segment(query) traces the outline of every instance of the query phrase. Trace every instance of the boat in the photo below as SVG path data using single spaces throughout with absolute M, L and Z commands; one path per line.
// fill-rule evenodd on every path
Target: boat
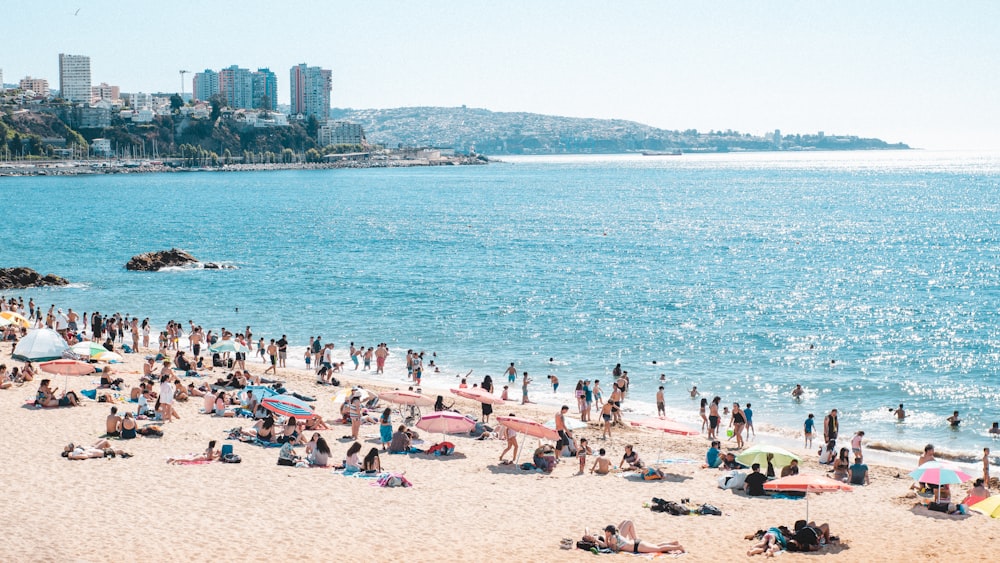
M 679 156 L 683 154 L 680 149 L 676 149 L 671 151 L 662 151 L 646 150 L 640 152 L 644 156 Z

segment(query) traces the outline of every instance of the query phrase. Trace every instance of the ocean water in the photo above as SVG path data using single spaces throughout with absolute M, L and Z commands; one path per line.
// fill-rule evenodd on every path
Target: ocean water
M 842 436 L 864 428 L 867 438 L 902 450 L 926 444 L 970 455 L 993 443 L 986 429 L 1000 415 L 1000 154 L 907 151 L 892 152 L 513 158 L 483 167 L 0 178 L 3 208 L 0 266 L 26 266 L 70 278 L 72 287 L 9 292 L 79 310 L 138 314 L 161 326 L 170 319 L 232 329 L 252 325 L 255 335 L 287 335 L 298 345 L 318 334 L 342 347 L 351 341 L 434 352 L 445 373 L 501 374 L 510 361 L 531 373 L 540 388 L 547 373 L 559 375 L 568 400 L 578 378 L 600 379 L 607 390 L 612 367 L 620 362 L 633 378 L 633 396 L 651 402 L 662 372 L 671 413 L 694 421 L 698 407 L 686 392 L 694 384 L 707 396 L 753 404 L 755 423 L 793 434 L 810 411 L 820 418 L 832 408 L 840 409 Z M 232 263 L 239 269 L 126 272 L 123 265 L 135 253 L 172 247 L 184 248 L 203 260 Z M 904 402 L 911 418 L 898 425 L 887 409 Z M 808 389 L 803 401 L 792 401 L 788 392 L 798 382 Z M 952 431 L 943 419 L 958 409 L 964 424 Z

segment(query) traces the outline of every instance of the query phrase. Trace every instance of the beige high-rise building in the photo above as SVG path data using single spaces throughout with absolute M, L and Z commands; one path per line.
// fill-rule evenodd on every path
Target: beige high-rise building
M 109 84 L 103 82 L 100 84 L 91 88 L 91 101 L 93 102 L 102 101 L 115 102 L 119 100 L 120 96 L 120 90 L 119 86 L 107 85 Z
M 50 89 L 48 81 L 45 79 L 34 78 L 27 76 L 19 81 L 19 88 L 23 91 L 29 90 L 33 92 L 38 96 L 47 97 L 50 95 Z
M 92 95 L 91 86 L 90 56 L 70 55 L 59 53 L 59 75 L 60 93 L 62 98 L 75 103 L 90 103 Z

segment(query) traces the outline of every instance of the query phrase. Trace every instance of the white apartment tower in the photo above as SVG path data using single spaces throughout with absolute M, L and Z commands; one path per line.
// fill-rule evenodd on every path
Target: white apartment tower
M 90 104 L 92 92 L 91 80 L 90 57 L 86 56 L 70 55 L 59 53 L 59 78 L 61 97 L 72 102 Z
M 313 115 L 321 122 L 325 122 L 329 116 L 332 85 L 332 74 L 330 70 L 317 67 L 308 67 L 305 63 L 290 68 L 290 86 L 291 114 Z

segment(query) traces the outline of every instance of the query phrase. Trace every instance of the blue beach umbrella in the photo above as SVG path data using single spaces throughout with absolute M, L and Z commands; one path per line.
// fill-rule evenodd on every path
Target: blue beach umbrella
M 276 414 L 287 417 L 294 417 L 298 420 L 302 420 L 314 418 L 315 414 L 311 408 L 304 402 L 290 395 L 278 395 L 264 398 L 261 402 L 262 407 Z
M 208 349 L 214 353 L 234 352 L 235 353 L 246 353 L 250 352 L 249 348 L 235 340 L 223 340 L 212 346 Z

